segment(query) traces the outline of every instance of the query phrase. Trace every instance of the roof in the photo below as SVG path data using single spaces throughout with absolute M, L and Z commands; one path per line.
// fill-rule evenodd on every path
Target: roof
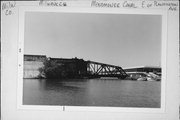
M 54 60 L 82 60 L 84 59 L 74 58 L 53 58 L 49 57 L 49 59 Z
M 28 56 L 29 58 L 29 56 L 34 57 L 46 57 L 46 55 L 36 55 L 24 54 L 24 56 Z
M 162 67 L 158 66 L 135 66 L 133 67 L 129 67 L 123 68 L 124 70 L 128 69 L 132 69 L 143 68 L 159 68 L 160 69 Z

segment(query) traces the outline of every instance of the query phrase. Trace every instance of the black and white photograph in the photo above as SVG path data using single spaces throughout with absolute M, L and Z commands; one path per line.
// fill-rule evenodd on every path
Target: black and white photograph
M 5 120 L 103 120 L 179 120 L 180 116 L 180 97 L 179 92 L 180 88 L 179 43 L 179 0 L 127 0 L 87 0 L 83 1 L 79 0 L 59 0 L 51 1 L 47 0 L 23 1 L 18 1 L 1 1 L 1 66 L 1 114 L 0 119 Z
M 134 14 L 100 13 L 82 13 L 60 12 L 33 12 L 29 11 L 24 13 L 24 37 L 23 60 L 23 88 L 22 103 L 23 105 L 62 106 L 76 106 L 109 107 L 147 108 L 161 108 L 161 97 L 162 88 L 162 63 L 162 16 L 155 14 Z

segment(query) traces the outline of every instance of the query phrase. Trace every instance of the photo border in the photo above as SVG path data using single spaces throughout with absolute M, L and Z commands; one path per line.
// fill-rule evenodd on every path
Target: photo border
M 165 100 L 166 96 L 165 95 L 166 91 L 167 71 L 167 42 L 167 10 L 151 9 L 133 9 L 105 8 L 78 8 L 74 7 L 68 8 L 61 8 L 41 7 L 37 7 L 28 6 L 24 7 L 20 7 L 19 10 L 19 31 L 18 36 L 19 34 L 18 49 L 18 67 L 17 84 L 18 82 L 17 89 L 17 108 L 19 109 L 34 110 L 50 110 L 71 111 L 81 111 L 110 112 L 124 112 L 143 113 L 165 113 L 165 107 L 166 105 Z M 95 13 L 102 14 L 124 14 L 153 15 L 161 15 L 162 17 L 161 47 L 161 66 L 162 70 L 161 87 L 161 107 L 159 108 L 146 108 L 126 107 L 108 107 L 104 106 L 100 107 L 92 106 L 65 106 L 57 105 L 59 106 L 45 105 L 23 105 L 23 66 L 24 46 L 24 30 L 25 12 L 45 12 L 74 13 L 87 13 L 87 14 L 91 13 L 97 14 Z

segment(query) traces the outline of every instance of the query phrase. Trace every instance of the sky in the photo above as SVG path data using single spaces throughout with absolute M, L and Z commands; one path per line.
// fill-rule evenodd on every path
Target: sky
M 151 15 L 129 14 L 112 14 L 78 13 L 66 13 L 44 12 L 26 12 L 25 16 L 24 45 L 24 54 L 41 55 L 46 55 L 47 57 L 64 58 L 74 58 L 76 57 L 81 59 L 94 61 L 109 64 L 115 65 L 123 67 L 146 66 L 160 66 L 161 62 L 161 16 L 157 15 Z

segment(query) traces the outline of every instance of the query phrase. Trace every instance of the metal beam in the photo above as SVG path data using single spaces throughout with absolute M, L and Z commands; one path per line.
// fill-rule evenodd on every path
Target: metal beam
M 90 68 L 88 70 L 92 72 L 92 75 L 99 76 L 105 76 L 114 77 L 112 76 L 117 77 L 124 78 L 128 75 L 126 73 L 121 67 L 113 65 L 101 63 L 92 61 L 87 61 L 87 65 L 89 65 L 86 67 Z

